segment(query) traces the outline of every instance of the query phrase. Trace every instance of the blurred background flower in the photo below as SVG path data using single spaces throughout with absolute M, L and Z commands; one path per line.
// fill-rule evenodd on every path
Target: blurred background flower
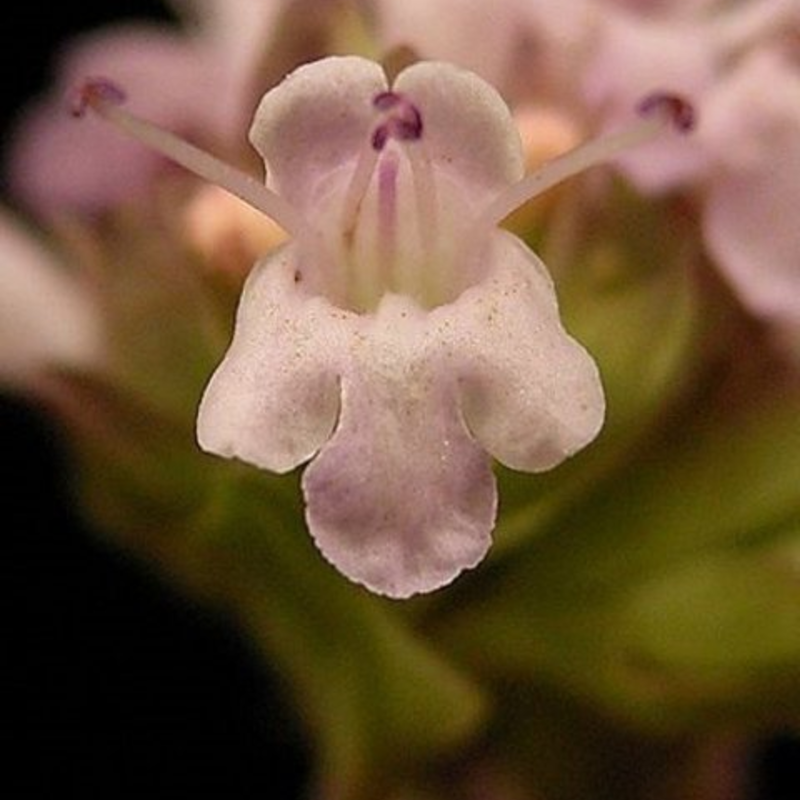
M 6 647 L 9 746 L 39 760 L 39 769 L 9 772 L 10 795 L 71 788 L 100 794 L 209 789 L 225 796 L 311 796 L 344 800 L 417 797 L 670 798 L 773 800 L 798 796 L 797 774 L 781 767 L 795 759 L 800 693 L 800 585 L 797 580 L 800 485 L 800 397 L 797 384 L 798 128 L 797 2 L 583 0 L 557 12 L 535 0 L 483 3 L 308 0 L 185 0 L 168 9 L 156 3 L 130 4 L 124 27 L 104 30 L 110 10 L 15 9 L 14 32 L 27 45 L 4 90 L 6 206 L 0 226 L 0 349 L 10 518 L 4 587 L 12 646 Z M 60 111 L 77 74 L 96 70 L 125 81 L 143 112 L 255 172 L 257 163 L 243 141 L 247 117 L 261 94 L 294 65 L 332 51 L 382 57 L 393 72 L 420 55 L 462 62 L 494 81 L 513 107 L 531 165 L 617 123 L 640 95 L 673 83 L 696 101 L 701 121 L 693 142 L 651 148 L 560 190 L 509 221 L 553 269 L 567 327 L 599 360 L 608 399 L 609 421 L 597 444 L 552 474 L 533 478 L 500 471 L 502 506 L 494 550 L 481 569 L 434 596 L 400 606 L 365 595 L 328 569 L 304 537 L 296 476 L 280 479 L 202 456 L 194 444 L 194 414 L 204 384 L 225 347 L 241 282 L 254 258 L 281 241 L 281 231 L 99 127 L 78 129 Z

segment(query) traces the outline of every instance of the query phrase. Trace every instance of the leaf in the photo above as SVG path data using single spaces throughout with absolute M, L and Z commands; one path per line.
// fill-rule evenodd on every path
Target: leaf
M 717 555 L 672 570 L 637 587 L 629 599 L 619 621 L 624 630 L 627 646 L 645 661 L 659 668 L 691 675 L 696 681 L 747 681 L 782 668 L 800 672 L 800 573 L 771 552 L 747 551 Z
M 599 714 L 579 698 L 571 697 L 553 686 L 535 682 L 514 682 L 504 685 L 500 694 L 496 727 L 491 730 L 488 740 L 489 757 L 508 772 L 521 777 L 521 784 L 528 790 L 518 796 L 565 800 L 612 797 L 616 800 L 640 800 L 646 797 L 668 798 L 705 797 L 705 793 L 669 792 L 670 787 L 687 788 L 693 760 L 697 759 L 697 741 L 663 736 L 644 736 L 609 715 Z

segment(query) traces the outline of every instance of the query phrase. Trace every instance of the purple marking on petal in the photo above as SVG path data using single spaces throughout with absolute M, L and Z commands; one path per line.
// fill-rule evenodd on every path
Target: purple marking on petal
M 694 106 L 686 99 L 679 95 L 665 92 L 656 92 L 644 98 L 637 106 L 637 112 L 646 117 L 655 113 L 666 113 L 677 130 L 682 133 L 686 133 L 692 130 L 696 124 L 696 114 Z
M 383 269 L 386 273 L 391 273 L 395 259 L 396 247 L 397 193 L 397 181 L 399 165 L 395 154 L 390 152 L 383 156 L 380 160 L 378 175 L 379 216 L 378 214 L 380 255 Z
M 99 77 L 86 79 L 80 87 L 73 95 L 70 101 L 70 113 L 77 118 L 84 116 L 87 108 L 98 103 L 110 103 L 116 105 L 122 105 L 127 99 L 125 91 L 117 84 L 106 78 Z
M 384 210 L 389 211 L 393 214 L 396 203 L 396 195 L 398 168 L 398 163 L 396 158 L 390 157 L 394 154 L 389 154 L 380 161 L 378 180 L 379 186 L 379 199 L 382 215 Z

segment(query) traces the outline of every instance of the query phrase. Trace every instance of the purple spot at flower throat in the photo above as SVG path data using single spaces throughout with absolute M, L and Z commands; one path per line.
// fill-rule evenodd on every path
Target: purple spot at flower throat
M 375 96 L 373 100 L 373 106 L 382 116 L 382 120 L 375 128 L 372 135 L 372 145 L 375 150 L 379 151 L 383 150 L 389 140 L 393 138 L 399 141 L 415 141 L 421 138 L 423 131 L 423 124 L 421 115 L 417 107 L 401 94 L 390 91 L 384 91 Z

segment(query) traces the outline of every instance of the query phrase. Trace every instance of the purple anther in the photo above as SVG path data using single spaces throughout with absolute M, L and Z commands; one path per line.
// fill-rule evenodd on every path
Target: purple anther
M 104 78 L 89 78 L 76 90 L 71 99 L 70 106 L 71 114 L 76 117 L 82 117 L 90 106 L 100 103 L 109 103 L 115 105 L 121 105 L 126 101 L 127 97 L 123 89 L 111 80 Z
M 392 91 L 385 91 L 373 97 L 373 105 L 381 114 L 383 118 L 373 131 L 372 138 L 372 145 L 375 150 L 382 151 L 391 137 L 399 141 L 413 141 L 421 138 L 423 130 L 422 117 L 417 107 L 403 95 Z
M 683 133 L 691 131 L 696 126 L 696 113 L 693 105 L 687 100 L 679 95 L 662 92 L 658 92 L 647 96 L 637 105 L 637 111 L 644 116 L 648 116 L 654 113 L 666 113 L 676 129 Z
M 372 135 L 372 148 L 377 151 L 382 151 L 386 145 L 390 136 L 389 126 L 385 124 L 375 128 Z
M 392 117 L 391 122 L 393 125 L 392 133 L 397 139 L 406 141 L 411 140 L 417 140 L 421 138 L 423 130 L 422 118 L 418 109 L 413 104 L 409 103 L 403 109 L 403 114 Z

